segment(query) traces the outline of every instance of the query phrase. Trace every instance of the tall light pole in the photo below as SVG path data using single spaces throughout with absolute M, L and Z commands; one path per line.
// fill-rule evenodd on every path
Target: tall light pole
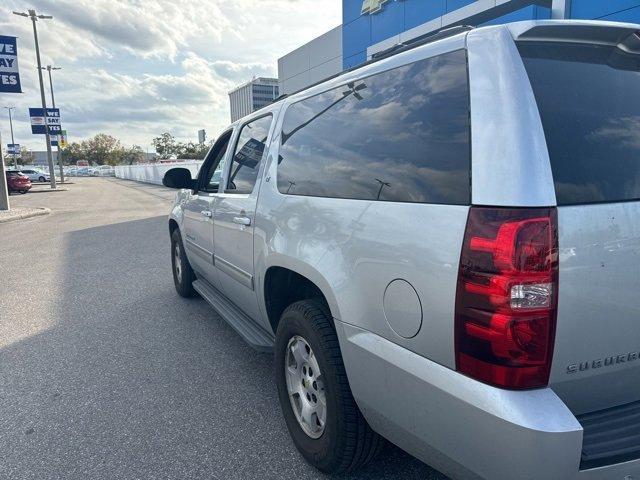
M 40 67 L 41 71 L 45 69 L 48 71 L 50 87 L 52 104 L 52 108 L 56 108 L 54 92 L 52 80 L 52 73 L 51 75 L 52 70 L 61 70 L 61 67 L 52 67 L 51 65 L 47 65 L 47 67 Z M 57 146 L 57 158 L 59 165 L 59 169 L 60 173 L 61 183 L 64 183 L 64 173 L 62 161 L 60 154 L 60 137 L 58 137 Z
M 6 106 L 3 108 L 7 109 L 9 117 L 10 124 L 11 142 L 14 147 L 13 147 L 15 150 L 15 145 L 13 128 L 12 123 L 12 115 L 11 111 L 16 108 L 14 107 L 10 107 Z M 18 169 L 17 164 L 17 159 L 16 154 L 14 149 L 13 157 L 14 161 L 14 167 L 16 170 Z
M 55 171 L 52 156 L 49 131 L 49 127 L 47 123 L 47 119 L 46 100 L 45 96 L 41 62 L 40 55 L 36 23 L 38 19 L 51 19 L 54 17 L 47 15 L 37 15 L 35 10 L 29 8 L 28 13 L 14 11 L 13 13 L 17 15 L 29 18 L 32 20 L 34 35 L 36 55 L 40 88 L 41 100 L 45 121 L 45 132 L 47 152 L 47 158 L 49 166 L 50 178 L 50 184 L 52 189 L 56 189 Z
M 8 188 L 6 176 L 5 171 L 4 161 L 2 153 L 2 149 L 0 147 L 0 207 L 0 211 L 6 211 L 10 210 L 10 205 Z M 0 146 L 1 144 L 1 136 L 0 134 Z

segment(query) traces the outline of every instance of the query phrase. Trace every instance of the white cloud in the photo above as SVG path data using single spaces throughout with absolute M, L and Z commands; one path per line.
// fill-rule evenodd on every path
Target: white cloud
M 8 14 L 12 10 L 23 10 L 35 7 L 39 12 L 53 15 L 55 19 L 38 22 L 43 63 L 61 66 L 64 70 L 54 73 L 56 102 L 61 109 L 63 124 L 69 132 L 70 141 L 79 140 L 100 132 L 112 134 L 126 142 L 147 146 L 153 137 L 167 130 L 184 140 L 195 139 L 197 129 L 206 128 L 212 138 L 229 123 L 228 90 L 256 75 L 275 76 L 279 57 L 340 23 L 340 0 L 233 0 L 43 0 L 0 0 L 3 12 L 0 21 L 0 34 L 19 36 L 20 69 L 24 94 L 2 100 L 16 105 L 16 141 L 35 149 L 44 149 L 43 139 L 30 134 L 26 108 L 40 105 L 31 23 L 28 19 Z M 0 122 L 4 134 L 6 120 Z

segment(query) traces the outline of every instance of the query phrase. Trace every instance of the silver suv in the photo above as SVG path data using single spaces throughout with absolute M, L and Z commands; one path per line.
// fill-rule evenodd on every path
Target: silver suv
M 492 479 L 640 479 L 640 33 L 639 25 L 600 22 L 542 21 L 444 32 L 411 45 L 399 46 L 364 65 L 281 100 L 231 125 L 214 144 L 195 180 L 184 168 L 169 171 L 164 185 L 180 189 L 170 215 L 173 273 L 179 295 L 202 295 L 251 346 L 274 354 L 276 379 L 283 414 L 295 445 L 312 465 L 329 474 L 352 470 L 374 458 L 385 438 L 452 477 Z

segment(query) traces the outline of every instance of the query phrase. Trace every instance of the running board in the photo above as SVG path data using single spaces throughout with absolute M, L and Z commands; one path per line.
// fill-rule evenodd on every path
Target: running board
M 273 352 L 274 342 L 274 336 L 255 323 L 254 321 L 240 310 L 228 299 L 214 287 L 205 280 L 201 279 L 197 279 L 193 283 L 194 288 L 221 316 L 246 342 L 256 350 L 262 352 L 269 353 Z

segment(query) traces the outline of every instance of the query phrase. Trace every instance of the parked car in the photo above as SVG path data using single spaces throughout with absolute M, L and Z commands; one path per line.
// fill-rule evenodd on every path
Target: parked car
M 22 169 L 20 172 L 29 177 L 32 182 L 50 182 L 50 177 L 49 173 L 46 173 L 42 171 L 33 169 Z
M 481 28 L 449 30 L 411 45 L 400 46 L 365 65 L 290 96 L 232 124 L 215 142 L 195 180 L 183 167 L 166 173 L 163 184 L 180 189 L 169 217 L 173 274 L 177 292 L 185 298 L 199 293 L 252 347 L 273 353 L 280 404 L 294 444 L 311 464 L 328 473 L 352 470 L 370 461 L 387 439 L 454 478 L 512 479 L 640 479 L 640 307 L 637 300 L 640 280 L 640 26 L 605 22 L 539 21 Z
M 16 192 L 23 194 L 27 193 L 32 187 L 32 183 L 28 176 L 19 171 L 5 171 L 9 193 Z
M 104 165 L 96 167 L 91 171 L 91 176 L 115 176 L 115 168 L 111 166 L 107 165 Z

